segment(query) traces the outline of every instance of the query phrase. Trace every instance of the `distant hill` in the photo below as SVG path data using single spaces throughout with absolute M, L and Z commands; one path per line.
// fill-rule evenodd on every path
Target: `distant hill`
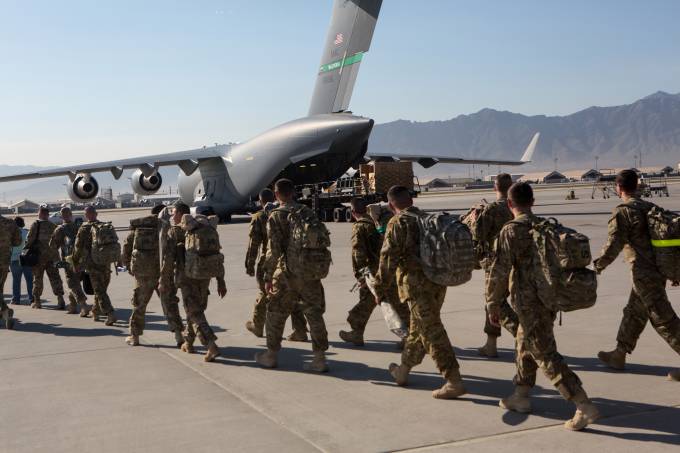
M 489 109 L 443 121 L 416 122 L 400 120 L 375 126 L 371 136 L 370 149 L 377 152 L 399 152 L 448 154 L 466 157 L 503 158 L 519 158 L 534 132 L 542 132 L 534 157 L 534 168 L 552 169 L 553 159 L 558 158 L 560 168 L 579 168 L 593 165 L 595 156 L 599 156 L 600 167 L 633 165 L 635 155 L 643 155 L 643 165 L 675 165 L 680 159 L 680 95 L 658 92 L 630 104 L 611 107 L 593 107 L 565 116 L 530 116 L 504 111 Z M 438 173 L 435 165 L 429 173 Z

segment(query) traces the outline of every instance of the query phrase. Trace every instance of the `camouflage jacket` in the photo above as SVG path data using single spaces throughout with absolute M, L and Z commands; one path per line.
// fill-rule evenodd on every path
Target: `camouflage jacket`
M 260 275 L 263 271 L 264 258 L 267 253 L 267 221 L 269 214 L 264 209 L 253 214 L 250 224 L 249 233 L 249 242 L 246 254 L 245 265 L 246 271 L 253 274 L 257 263 L 258 267 L 257 272 Z
M 508 206 L 506 199 L 500 199 L 485 206 L 477 221 L 476 226 L 475 237 L 477 241 L 477 247 L 481 247 L 481 254 L 483 258 L 481 262 L 482 268 L 488 270 L 491 265 L 495 251 L 495 246 L 496 240 L 501 230 L 506 223 L 513 219 L 513 215 Z
M 57 250 L 61 252 L 61 259 L 65 260 L 68 256 L 72 255 L 79 227 L 75 222 L 70 222 L 68 223 L 64 223 L 58 226 L 54 231 L 51 237 L 49 244 L 52 249 Z
M 354 275 L 358 279 L 362 278 L 360 271 L 364 268 L 368 267 L 373 275 L 376 275 L 378 270 L 380 257 L 380 251 L 383 240 L 382 236 L 377 230 L 373 221 L 367 217 L 363 217 L 354 223 L 352 229 L 352 263 Z
M 8 267 L 9 265 L 11 257 L 11 248 L 14 247 L 20 246 L 22 242 L 22 238 L 21 231 L 14 221 L 0 215 L 0 266 Z
M 58 250 L 50 246 L 50 240 L 57 226 L 48 220 L 36 220 L 30 227 L 26 242 L 26 248 L 36 245 L 40 251 L 40 263 L 45 263 L 59 260 Z
M 656 269 L 650 235 L 648 229 L 647 214 L 655 205 L 637 197 L 633 197 L 626 202 L 616 207 L 608 224 L 608 239 L 601 252 L 600 258 L 596 260 L 596 270 L 601 271 L 613 262 L 623 249 L 626 261 L 632 265 L 634 270 L 642 268 L 652 271 Z
M 166 287 L 170 287 L 174 284 L 180 286 L 185 278 L 184 272 L 185 258 L 185 231 L 180 225 L 172 225 L 168 231 L 166 240 L 163 247 L 163 254 L 161 268 L 160 284 Z
M 417 218 L 404 214 L 408 212 L 422 214 L 423 212 L 415 207 L 410 207 L 389 219 L 380 255 L 379 267 L 376 278 L 376 291 L 380 300 L 384 299 L 390 286 L 396 279 L 400 282 L 405 274 L 422 274 L 422 268 L 420 262 L 420 232 Z
M 499 307 L 506 298 L 509 290 L 512 308 L 519 314 L 546 307 L 539 299 L 533 278 L 534 272 L 540 271 L 539 267 L 531 265 L 535 262 L 535 255 L 531 227 L 537 219 L 533 214 L 523 214 L 504 226 L 498 236 L 495 257 L 491 265 L 486 284 L 486 303 L 489 308 Z
M 290 223 L 288 218 L 290 210 L 304 210 L 309 208 L 299 203 L 292 201 L 292 202 L 284 204 L 271 212 L 267 220 L 267 232 L 266 253 L 263 266 L 265 281 L 271 281 L 274 274 L 277 269 L 285 270 L 285 262 L 290 236 Z

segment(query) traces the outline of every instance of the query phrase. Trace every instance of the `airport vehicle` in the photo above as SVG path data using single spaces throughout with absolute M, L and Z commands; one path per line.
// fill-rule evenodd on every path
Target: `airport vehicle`
M 217 145 L 184 151 L 81 165 L 72 165 L 44 171 L 0 177 L 1 182 L 60 176 L 68 176 L 67 191 L 72 200 L 82 202 L 93 200 L 99 192 L 99 185 L 92 173 L 109 172 L 118 180 L 126 170 L 132 169 L 131 187 L 139 195 L 152 195 L 161 188 L 163 180 L 159 167 L 179 166 L 179 191 L 181 200 L 205 212 L 213 212 L 228 222 L 232 213 L 246 212 L 254 207 L 253 200 L 259 191 L 281 177 L 288 177 L 297 184 L 313 184 L 337 179 L 350 167 L 357 167 L 368 159 L 379 161 L 402 161 L 417 162 L 426 168 L 439 163 L 521 165 L 530 162 L 539 134 L 535 134 L 525 155 L 518 161 L 468 159 L 445 155 L 399 154 L 379 154 L 368 152 L 368 141 L 374 123 L 373 119 L 353 114 L 348 108 L 361 61 L 369 48 L 383 0 L 335 0 L 330 23 L 308 115 L 277 126 L 244 143 Z
M 651 177 L 644 177 L 640 179 L 639 189 L 642 196 L 645 197 L 660 196 L 660 197 L 664 196 L 669 197 L 669 194 L 667 181 L 667 177 L 665 176 Z

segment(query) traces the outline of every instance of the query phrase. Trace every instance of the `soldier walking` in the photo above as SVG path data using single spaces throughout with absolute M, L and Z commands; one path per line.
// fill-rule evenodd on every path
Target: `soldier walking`
M 355 221 L 352 227 L 352 264 L 354 275 L 360 285 L 359 290 L 359 301 L 349 312 L 347 320 L 352 330 L 350 331 L 340 330 L 339 335 L 343 341 L 359 346 L 364 346 L 364 331 L 373 311 L 377 306 L 375 298 L 365 283 L 365 275 L 361 272 L 368 267 L 373 276 L 377 276 L 380 258 L 380 253 L 384 236 L 377 231 L 375 223 L 372 218 L 368 215 L 366 202 L 360 198 L 356 198 L 351 201 L 351 211 Z M 392 305 L 399 316 L 407 326 L 410 322 L 410 314 L 407 304 L 401 303 L 395 283 L 389 287 L 387 301 Z M 399 347 L 404 347 L 402 342 Z
M 69 263 L 74 247 L 79 227 L 73 220 L 73 215 L 70 207 L 63 207 L 60 211 L 63 223 L 57 227 L 51 237 L 49 245 L 53 249 L 59 251 L 66 276 L 66 280 L 69 290 L 68 299 L 69 297 L 68 314 L 74 314 L 78 312 L 80 306 L 80 317 L 87 317 L 91 309 L 87 302 L 87 298 L 82 288 L 81 281 L 82 274 L 74 270 L 73 266 Z
M 266 315 L 268 299 L 268 295 L 265 289 L 264 272 L 264 263 L 267 251 L 267 220 L 271 211 L 276 207 L 274 193 L 269 189 L 263 189 L 259 195 L 261 210 L 252 215 L 249 231 L 249 242 L 245 261 L 246 273 L 251 277 L 255 276 L 259 287 L 259 291 L 253 311 L 252 320 L 246 322 L 245 328 L 257 337 L 262 337 L 266 320 Z M 300 307 L 297 303 L 293 309 L 291 316 L 293 332 L 286 338 L 290 341 L 307 341 L 306 323 Z
M 44 288 L 44 284 L 43 277 L 46 272 L 53 292 L 57 297 L 57 308 L 62 311 L 65 307 L 64 292 L 61 277 L 55 264 L 59 260 L 58 251 L 50 246 L 50 240 L 57 226 L 49 221 L 49 211 L 46 205 L 41 205 L 38 214 L 38 219 L 31 225 L 27 239 L 25 248 L 29 248 L 33 247 L 37 249 L 39 254 L 38 262 L 32 269 L 34 280 L 33 297 L 34 299 L 31 308 L 42 309 L 41 298 Z
M 410 370 L 421 363 L 425 355 L 429 353 L 446 382 L 441 388 L 433 391 L 433 397 L 439 399 L 454 399 L 466 393 L 459 370 L 459 365 L 447 333 L 441 320 L 441 310 L 445 297 L 447 288 L 432 282 L 425 276 L 420 261 L 420 231 L 417 217 L 425 214 L 414 206 L 412 197 L 408 189 L 402 186 L 393 186 L 388 193 L 389 205 L 395 215 L 388 223 L 384 241 L 381 251 L 379 267 L 376 279 L 377 301 L 388 300 L 390 287 L 397 278 L 400 299 L 408 304 L 411 313 L 409 333 L 401 357 L 401 364 L 390 363 L 389 369 L 397 384 L 401 386 L 407 385 Z
M 330 252 L 321 248 L 313 249 L 316 253 L 305 262 L 302 251 L 295 246 L 300 243 L 314 238 L 302 237 L 302 231 L 314 229 L 316 238 L 328 247 L 330 243 L 327 231 L 311 209 L 294 201 L 295 188 L 291 180 L 281 179 L 275 183 L 275 194 L 280 206 L 272 211 L 267 222 L 268 247 L 264 265 L 265 281 L 265 288 L 269 296 L 267 307 L 266 326 L 267 350 L 255 354 L 255 361 L 266 368 L 274 368 L 278 366 L 277 357 L 280 349 L 286 319 L 291 315 L 295 304 L 302 303 L 302 309 L 309 326 L 314 356 L 313 361 L 303 366 L 306 371 L 327 372 L 328 368 L 325 357 L 325 352 L 328 348 L 327 332 L 323 316 L 325 309 L 325 295 L 320 276 L 327 272 L 330 264 Z M 298 228 L 304 223 L 311 228 Z
M 4 288 L 9 270 L 11 255 L 11 248 L 18 246 L 22 243 L 22 238 L 21 231 L 15 222 L 0 215 L 0 317 L 4 322 L 6 328 L 9 329 L 13 328 L 13 310 L 6 305 L 4 298 Z
M 85 208 L 85 212 L 86 221 L 80 228 L 77 234 L 72 257 L 73 265 L 75 272 L 85 271 L 89 276 L 95 296 L 95 306 L 92 312 L 94 320 L 97 321 L 99 315 L 103 315 L 107 316 L 105 323 L 108 327 L 112 325 L 116 322 L 115 312 L 108 294 L 108 288 L 111 278 L 111 272 L 110 263 L 107 265 L 97 263 L 93 257 L 93 243 L 94 229 L 98 227 L 101 223 L 98 219 L 98 215 L 95 207 L 90 205 Z
M 632 354 L 637 342 L 648 321 L 676 353 L 680 354 L 680 320 L 669 301 L 666 291 L 666 279 L 659 271 L 655 263 L 654 254 L 648 229 L 647 214 L 655 205 L 640 198 L 638 194 L 638 174 L 632 170 L 623 170 L 616 176 L 616 191 L 624 203 L 615 208 L 608 225 L 608 239 L 599 258 L 594 261 L 595 270 L 600 273 L 615 260 L 622 250 L 631 267 L 633 285 L 628 302 L 623 311 L 623 316 L 617 336 L 617 347 L 612 351 L 599 351 L 598 358 L 610 367 L 616 369 L 624 369 L 626 360 L 626 354 Z M 680 368 L 669 372 L 668 376 L 670 380 L 680 381 Z
M 514 378 L 515 393 L 499 402 L 500 407 L 525 414 L 531 411 L 529 395 L 530 389 L 535 385 L 537 368 L 541 368 L 546 376 L 564 398 L 577 404 L 575 415 L 565 423 L 566 429 L 581 430 L 599 417 L 599 412 L 586 394 L 578 377 L 568 366 L 557 350 L 553 329 L 555 314 L 550 305 L 553 301 L 542 301 L 537 294 L 533 274 L 537 270 L 530 265 L 536 260 L 531 230 L 533 223 L 539 220 L 531 211 L 534 202 L 533 191 L 529 183 L 516 183 L 510 188 L 508 205 L 515 219 L 504 226 L 498 238 L 495 257 L 487 281 L 487 307 L 490 323 L 500 327 L 501 309 L 509 290 L 512 307 L 518 316 L 519 324 L 516 336 L 516 362 L 517 372 Z

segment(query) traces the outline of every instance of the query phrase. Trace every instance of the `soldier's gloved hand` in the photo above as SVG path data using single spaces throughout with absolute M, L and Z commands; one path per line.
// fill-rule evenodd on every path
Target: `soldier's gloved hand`
M 492 326 L 496 327 L 500 327 L 500 309 L 497 305 L 493 305 L 491 306 L 487 306 L 488 316 L 489 321 Z
M 219 280 L 218 283 L 218 289 L 217 291 L 220 298 L 224 298 L 225 297 L 227 293 L 227 289 L 226 284 L 224 280 Z
M 253 277 L 255 276 L 255 271 L 254 267 L 246 267 L 246 272 L 248 276 Z
M 265 289 L 266 293 L 271 293 L 273 290 L 273 285 L 271 281 L 267 281 L 266 283 L 265 281 Z
M 593 260 L 593 267 L 596 272 L 598 275 L 602 272 L 603 268 L 600 266 L 600 262 L 601 258 L 595 258 L 597 259 Z

